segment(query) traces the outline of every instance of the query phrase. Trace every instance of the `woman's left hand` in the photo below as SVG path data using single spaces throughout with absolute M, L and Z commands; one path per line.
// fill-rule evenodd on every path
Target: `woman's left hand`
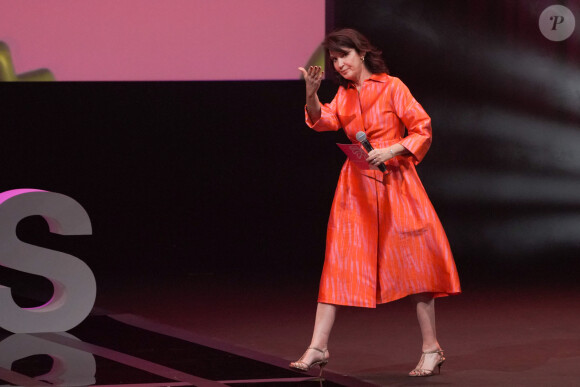
M 394 157 L 395 157 L 395 153 L 389 148 L 381 148 L 379 149 L 373 149 L 368 155 L 367 162 L 372 165 L 377 166 L 389 160 Z

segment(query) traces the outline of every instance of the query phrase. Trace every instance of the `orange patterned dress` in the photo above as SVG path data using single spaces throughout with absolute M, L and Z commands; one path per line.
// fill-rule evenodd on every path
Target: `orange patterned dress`
M 394 158 L 387 162 L 388 175 L 374 170 L 361 171 L 348 160 L 343 165 L 337 186 L 328 224 L 326 255 L 320 286 L 318 302 L 331 304 L 369 307 L 399 299 L 411 294 L 431 292 L 437 297 L 461 293 L 459 279 L 448 241 L 442 226 L 418 176 L 415 167 L 424 157 L 431 144 L 431 119 L 400 79 L 385 74 L 375 74 L 362 85 L 360 92 L 354 86 L 340 87 L 332 103 L 322 105 L 322 117 L 316 122 L 311 122 L 306 111 L 306 123 L 316 131 L 334 131 L 343 128 L 351 141 L 357 144 L 356 133 L 362 130 L 375 149 L 399 143 L 412 154 Z M 408 133 L 405 137 L 405 126 Z

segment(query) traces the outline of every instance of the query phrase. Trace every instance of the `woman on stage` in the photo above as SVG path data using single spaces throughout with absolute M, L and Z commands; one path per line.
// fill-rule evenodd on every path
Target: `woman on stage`
M 306 123 L 315 131 L 334 131 L 343 128 L 351 141 L 357 144 L 356 134 L 362 130 L 375 150 L 369 151 L 367 161 L 374 166 L 385 165 L 385 173 L 378 170 L 360 170 L 347 159 L 342 168 L 335 194 L 328 224 L 326 255 L 320 285 L 317 310 L 312 340 L 307 350 L 299 360 L 290 364 L 290 368 L 305 371 L 316 365 L 322 369 L 329 361 L 328 341 L 339 305 L 375 308 L 379 304 L 410 296 L 416 304 L 417 314 L 423 341 L 421 358 L 415 369 L 410 372 L 409 376 L 429 376 L 444 363 L 445 358 L 436 336 L 435 323 L 435 298 L 460 293 L 460 284 L 448 241 L 440 222 L 417 174 L 415 167 L 424 157 L 431 144 L 431 119 L 400 79 L 390 76 L 379 51 L 360 32 L 350 29 L 342 29 L 329 34 L 322 43 L 328 51 L 340 80 L 340 88 L 331 103 L 322 105 L 317 95 L 324 73 L 320 67 L 300 68 L 306 82 Z

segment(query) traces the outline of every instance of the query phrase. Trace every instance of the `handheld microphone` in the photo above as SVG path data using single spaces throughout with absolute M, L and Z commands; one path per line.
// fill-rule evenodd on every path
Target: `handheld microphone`
M 362 145 L 367 152 L 374 150 L 374 149 L 368 140 L 366 135 L 363 131 L 359 131 L 356 135 L 356 138 Z M 378 165 L 379 170 L 384 173 L 387 171 L 386 164 L 382 163 Z

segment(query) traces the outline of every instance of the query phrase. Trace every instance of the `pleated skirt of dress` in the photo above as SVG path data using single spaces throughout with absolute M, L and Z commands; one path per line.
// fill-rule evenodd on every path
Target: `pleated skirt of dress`
M 369 307 L 399 299 L 411 294 L 430 292 L 438 297 L 461 293 L 458 275 L 446 234 L 418 176 L 414 165 L 408 157 L 398 157 L 387 162 L 389 174 L 384 175 L 378 171 L 362 171 L 348 161 L 343 166 L 337 186 L 328 223 L 326 254 L 320 285 L 318 302 L 331 304 Z

